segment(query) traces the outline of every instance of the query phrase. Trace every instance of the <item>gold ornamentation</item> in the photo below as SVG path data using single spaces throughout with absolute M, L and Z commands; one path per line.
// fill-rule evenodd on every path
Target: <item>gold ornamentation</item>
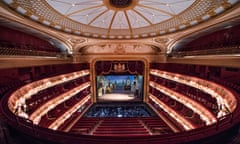
M 161 43 L 167 43 L 169 41 L 168 38 L 158 38 L 154 39 L 156 41 L 154 42 Z
M 114 66 L 114 72 L 122 72 L 126 70 L 125 68 L 125 64 L 117 63 L 115 63 Z
M 122 8 L 111 5 L 109 0 L 105 0 L 101 3 L 92 2 L 96 5 L 94 5 L 65 15 L 58 12 L 46 1 L 42 1 L 30 0 L 26 1 L 22 0 L 16 0 L 10 3 L 4 3 L 7 5 L 16 10 L 20 7 L 26 13 L 22 14 L 30 18 L 31 14 L 35 16 L 40 18 L 35 21 L 46 25 L 44 22 L 49 22 L 47 25 L 53 28 L 59 30 L 69 33 L 86 36 L 87 37 L 101 38 L 122 39 L 140 38 L 163 35 L 170 33 L 175 32 L 182 29 L 180 26 L 184 25 L 184 29 L 195 25 L 194 21 L 201 23 L 205 19 L 201 19 L 206 15 L 210 15 L 210 18 L 223 12 L 237 4 L 238 3 L 230 3 L 226 1 L 206 0 L 197 0 L 192 3 L 193 4 L 178 14 L 168 12 L 153 6 L 145 4 L 143 4 L 141 0 L 134 0 L 127 6 Z M 95 9 L 93 8 L 105 8 L 107 9 L 101 12 L 87 23 L 78 22 L 70 18 L 73 14 L 87 10 Z M 164 13 L 171 18 L 165 20 L 161 22 L 155 23 L 151 21 L 148 17 L 140 12 L 137 8 L 146 9 L 150 9 L 153 11 L 158 11 Z M 97 18 L 109 12 L 107 11 L 114 11 L 115 13 L 111 19 L 110 17 L 109 23 L 106 23 L 106 27 L 99 27 L 92 25 L 98 20 Z M 127 11 L 132 11 L 142 18 L 142 22 L 146 21 L 147 25 L 146 26 L 134 27 L 133 22 L 129 17 L 129 12 Z M 113 21 L 115 17 L 125 17 L 127 26 L 123 28 L 112 28 L 117 23 Z M 68 3 L 64 3 L 74 7 L 78 5 L 74 3 Z M 215 11 L 222 6 L 223 10 L 219 12 Z M 167 2 L 165 6 L 172 7 Z M 157 0 L 152 2 L 159 3 Z M 123 12 L 120 16 L 119 11 Z M 152 17 L 155 17 L 154 13 Z
M 125 54 L 126 53 L 125 46 L 124 48 L 122 44 L 121 44 L 117 46 L 114 52 L 114 53 L 119 54 Z
M 71 39 L 70 41 L 73 43 L 78 44 L 78 43 L 82 43 L 86 41 L 85 39 Z

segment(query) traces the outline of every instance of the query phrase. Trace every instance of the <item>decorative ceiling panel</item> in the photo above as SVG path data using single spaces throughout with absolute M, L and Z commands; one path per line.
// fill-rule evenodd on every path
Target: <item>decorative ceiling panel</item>
M 238 0 L 45 0 L 47 1 L 39 0 L 3 0 L 7 5 L 19 13 L 28 17 L 33 20 L 56 29 L 66 32 L 86 37 L 118 39 L 122 39 L 141 38 L 162 35 L 178 31 L 178 30 L 185 29 L 205 21 L 225 11 L 230 8 L 235 4 L 238 3 Z

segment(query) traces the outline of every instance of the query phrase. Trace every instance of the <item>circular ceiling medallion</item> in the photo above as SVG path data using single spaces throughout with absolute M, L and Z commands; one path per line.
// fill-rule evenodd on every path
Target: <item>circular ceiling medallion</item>
M 107 9 L 108 8 L 109 10 L 120 11 L 124 11 L 133 9 L 138 4 L 139 0 L 103 0 L 103 2 Z
M 109 0 L 111 5 L 118 8 L 124 8 L 129 6 L 132 2 L 132 0 Z

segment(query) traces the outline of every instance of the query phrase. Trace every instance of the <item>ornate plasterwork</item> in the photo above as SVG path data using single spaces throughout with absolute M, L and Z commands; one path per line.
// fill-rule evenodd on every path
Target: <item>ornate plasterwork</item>
M 160 2 L 157 0 L 132 0 L 129 6 L 122 8 L 115 8 L 109 4 L 109 1 L 105 0 L 93 1 L 95 0 L 84 0 L 80 1 L 72 0 L 49 0 L 45 1 L 39 0 L 3 0 L 7 5 L 19 13 L 37 22 L 47 26 L 64 32 L 86 37 L 109 39 L 131 39 L 151 37 L 163 35 L 179 31 L 180 30 L 185 29 L 198 24 L 220 14 L 230 8 L 238 2 L 238 0 L 167 0 L 163 0 Z M 161 15 L 167 16 L 165 18 L 157 16 Z M 135 22 L 131 20 L 135 18 Z
M 87 40 L 83 39 L 70 39 L 71 43 L 76 44 L 83 43 Z
M 120 55 L 129 54 L 157 54 L 161 53 L 161 49 L 158 47 L 149 45 L 141 44 L 137 44 L 119 43 L 111 43 L 107 44 L 97 45 L 86 46 L 79 49 L 79 53 L 87 55 L 88 54 L 116 54 Z
M 155 38 L 154 41 L 158 43 L 167 43 L 169 40 L 169 38 Z

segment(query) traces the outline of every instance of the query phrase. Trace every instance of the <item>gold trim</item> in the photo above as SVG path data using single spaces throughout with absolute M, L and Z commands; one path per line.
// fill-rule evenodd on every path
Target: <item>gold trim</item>
M 131 9 L 140 16 L 151 25 L 154 24 L 152 22 L 139 12 L 134 9 Z
M 166 11 L 159 9 L 158 9 L 154 7 L 146 6 L 147 5 L 138 4 L 138 6 L 145 8 L 152 9 L 158 11 L 162 13 L 164 13 L 173 17 L 175 16 L 175 15 Z
M 64 16 L 66 16 L 67 17 L 73 15 L 77 13 L 91 9 L 96 8 L 103 6 L 103 4 L 99 5 L 98 5 L 86 8 L 75 11 L 70 13 Z
M 19 6 L 21 5 L 16 2 L 14 2 L 10 4 L 10 8 L 11 7 L 16 10 L 18 6 Z
M 183 24 L 187 25 L 184 29 L 192 27 L 188 22 L 196 20 L 197 17 L 201 17 L 207 14 L 211 16 L 220 15 L 214 12 L 218 7 L 223 7 L 225 11 L 234 6 L 238 7 L 237 3 L 232 4 L 226 1 L 220 2 L 222 1 L 216 2 L 213 0 L 206 1 L 198 0 L 194 1 L 191 5 L 180 13 L 176 15 L 169 12 L 163 10 L 161 11 L 173 17 L 166 20 L 156 24 L 152 24 L 144 27 L 135 28 L 131 28 L 131 34 L 129 34 L 129 29 L 112 29 L 110 36 L 110 31 L 111 27 L 104 28 L 100 28 L 89 24 L 93 23 L 87 24 L 80 23 L 67 17 L 73 14 L 90 9 L 96 7 L 105 7 L 109 10 L 112 8 L 111 10 L 118 11 L 134 10 L 136 6 L 154 9 L 159 11 L 160 9 L 146 5 L 146 6 L 140 3 L 140 0 L 133 0 L 131 4 L 125 8 L 116 8 L 113 6 L 108 6 L 110 5 L 108 0 L 103 0 L 103 3 L 99 5 L 97 3 L 95 6 L 84 9 L 79 10 L 74 12 L 67 15 L 62 15 L 52 7 L 45 1 L 34 1 L 34 5 L 29 5 L 32 1 L 13 1 L 9 6 L 16 11 L 18 5 L 30 13 L 27 13 L 23 15 L 28 15 L 31 13 L 42 18 L 40 19 L 36 20 L 42 24 L 43 19 L 50 22 L 55 24 L 49 26 L 53 28 L 64 32 L 78 35 L 83 35 L 87 33 L 87 37 L 96 37 L 101 39 L 103 38 L 120 39 L 131 39 L 136 38 L 155 37 L 150 34 L 152 33 L 156 33 L 156 36 L 165 35 L 170 33 L 169 29 L 176 27 L 174 33 L 182 29 L 178 28 Z M 55 25 L 59 25 L 60 27 L 59 29 L 54 27 Z M 163 34 L 158 32 L 160 31 L 167 31 Z M 200 19 L 199 24 L 205 20 Z M 67 31 L 63 28 L 70 29 L 70 31 Z M 76 31 L 80 31 L 80 33 L 73 33 Z M 206 7 L 203 12 L 202 7 Z M 118 34 L 122 36 L 121 38 L 118 37 Z M 47 13 L 45 9 L 48 9 Z M 106 37 L 102 37 L 103 34 Z
M 113 22 L 115 19 L 117 12 L 115 11 L 112 18 L 111 17 L 111 21 L 110 24 L 108 28 L 108 32 L 106 33 L 110 34 L 108 33 L 112 30 L 111 29 Z
M 96 62 L 101 61 L 142 61 L 144 64 L 144 85 L 143 83 L 144 87 L 143 100 L 145 103 L 147 100 L 148 94 L 147 96 L 148 92 L 148 85 L 149 85 L 148 81 L 149 77 L 148 78 L 149 70 L 149 65 L 147 59 L 143 58 L 139 58 L 119 57 L 120 58 L 111 57 L 105 58 L 107 57 L 103 58 L 97 58 L 93 59 L 90 63 L 91 64 L 90 66 L 90 70 L 92 74 L 91 80 L 92 79 L 91 83 L 92 87 L 92 92 L 93 102 L 96 103 L 96 80 L 95 76 L 96 78 L 95 66 Z
M 108 11 L 109 11 L 107 8 L 106 10 L 102 12 L 93 18 L 87 25 L 88 25 L 92 24 L 95 20 Z
M 124 14 L 127 20 L 129 28 L 131 34 L 133 34 L 133 32 L 132 28 L 131 23 L 128 16 L 126 11 L 124 11 Z

